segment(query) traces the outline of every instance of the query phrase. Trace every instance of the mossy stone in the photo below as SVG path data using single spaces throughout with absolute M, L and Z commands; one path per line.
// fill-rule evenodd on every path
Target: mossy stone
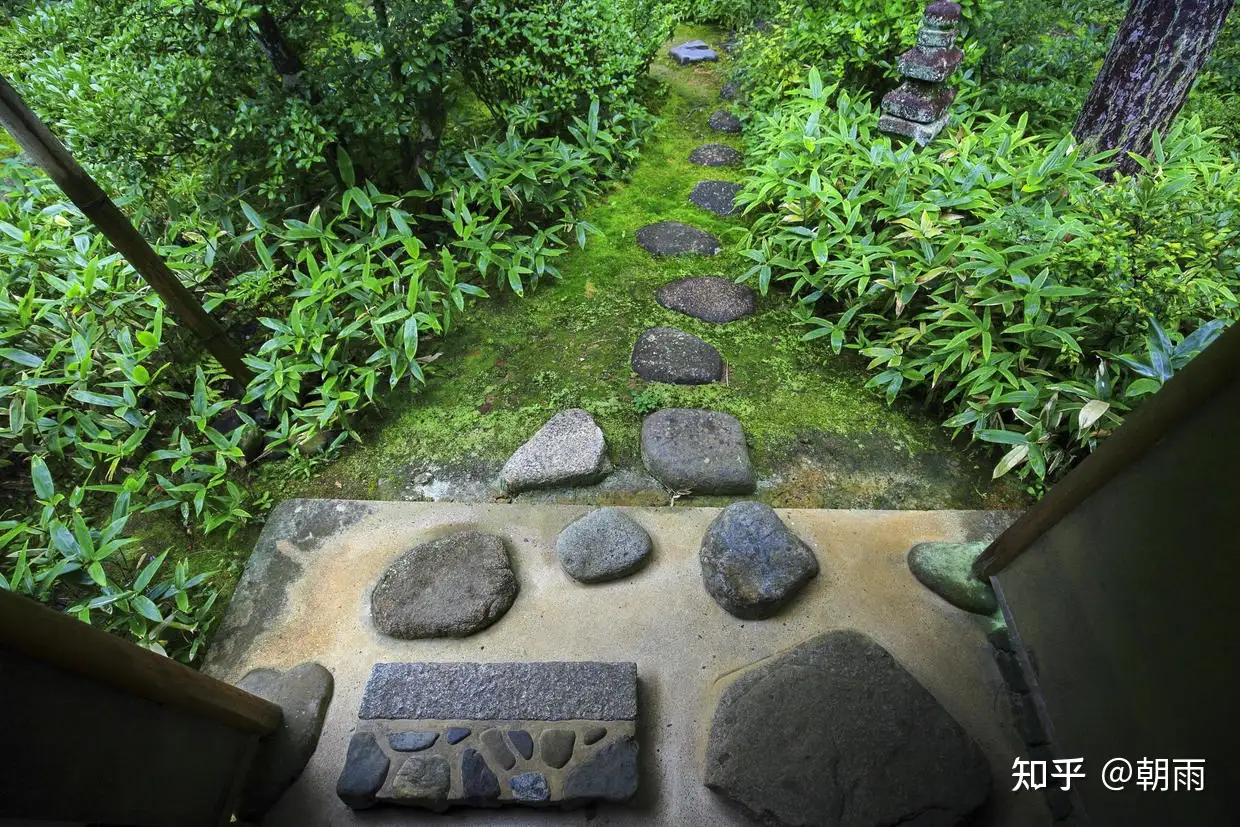
M 969 612 L 986 615 L 994 614 L 998 607 L 996 598 L 990 585 L 977 578 L 972 571 L 973 563 L 989 544 L 985 542 L 959 543 L 929 542 L 915 545 L 908 553 L 908 564 L 911 571 L 922 584 L 955 606 Z

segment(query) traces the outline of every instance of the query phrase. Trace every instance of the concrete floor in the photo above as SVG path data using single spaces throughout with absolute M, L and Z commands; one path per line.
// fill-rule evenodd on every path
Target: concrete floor
M 335 694 L 317 751 L 302 775 L 264 822 L 271 827 L 421 824 L 513 825 L 746 825 L 754 822 L 701 785 L 706 739 L 715 700 L 737 670 L 831 628 L 859 628 L 884 646 L 929 689 L 985 750 L 996 780 L 991 802 L 976 824 L 1015 827 L 1049 824 L 1040 795 L 1011 793 L 1010 769 L 1020 747 L 985 636 L 986 621 L 956 609 L 916 583 L 903 559 L 916 541 L 985 539 L 1003 529 L 1014 516 L 1011 512 L 782 510 L 781 517 L 818 553 L 823 573 L 773 620 L 738 621 L 717 606 L 702 587 L 697 557 L 701 538 L 717 508 L 628 509 L 655 539 L 651 564 L 631 578 L 591 587 L 574 583 L 559 569 L 553 550 L 557 532 L 589 508 L 564 505 L 504 505 L 294 500 L 274 511 L 207 659 L 207 672 L 234 681 L 252 667 L 287 667 L 306 660 L 320 661 L 336 676 Z M 458 810 L 442 817 L 398 808 L 353 814 L 333 794 L 366 679 L 373 664 L 382 661 L 635 660 L 640 682 L 639 736 L 643 786 L 629 806 L 572 811 Z M 495 626 L 464 640 L 401 641 L 380 636 L 368 622 L 368 591 L 390 560 L 417 543 L 465 526 L 504 536 L 522 588 L 512 608 Z

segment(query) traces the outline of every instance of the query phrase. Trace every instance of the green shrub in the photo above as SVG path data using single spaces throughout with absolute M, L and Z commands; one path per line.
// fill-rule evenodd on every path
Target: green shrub
M 701 23 L 713 23 L 733 31 L 742 29 L 756 22 L 765 21 L 777 12 L 778 0 L 676 0 L 675 7 L 679 18 L 686 21 Z
M 1240 191 L 1234 162 L 1223 159 L 1194 120 L 1177 125 L 1156 148 L 1141 177 L 1104 185 L 1095 175 L 1102 158 L 1081 157 L 1069 137 L 1047 138 L 1026 133 L 1026 122 L 971 112 L 928 149 L 899 148 L 877 130 L 877 112 L 863 99 L 830 96 L 815 70 L 808 89 L 758 126 L 752 152 L 758 163 L 738 200 L 754 218 L 745 253 L 755 263 L 748 275 L 765 291 L 771 282 L 785 282 L 800 299 L 799 318 L 812 328 L 805 337 L 859 350 L 877 373 L 869 383 L 891 399 L 910 391 L 932 400 L 948 412 L 947 427 L 970 430 L 971 438 L 1010 446 L 995 474 L 1015 469 L 1037 481 L 1055 478 L 1088 452 L 1152 386 L 1134 367 L 1148 331 L 1169 330 L 1163 350 L 1198 349 L 1222 326 L 1212 320 L 1237 316 L 1236 212 Z

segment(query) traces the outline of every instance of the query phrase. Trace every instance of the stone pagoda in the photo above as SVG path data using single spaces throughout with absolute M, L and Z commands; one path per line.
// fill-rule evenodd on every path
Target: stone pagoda
M 949 109 L 958 91 L 945 83 L 962 61 L 963 52 L 954 46 L 961 17 L 961 5 L 949 0 L 938 0 L 927 7 L 918 33 L 916 46 L 900 56 L 898 63 L 899 72 L 905 79 L 903 83 L 884 97 L 881 104 L 883 112 L 879 124 L 880 130 L 912 138 L 924 147 L 942 131 L 950 117 Z

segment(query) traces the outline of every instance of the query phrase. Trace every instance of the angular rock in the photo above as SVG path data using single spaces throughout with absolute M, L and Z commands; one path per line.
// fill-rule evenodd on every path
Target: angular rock
M 952 75 L 963 59 L 963 52 L 959 49 L 937 49 L 918 46 L 902 54 L 899 59 L 898 66 L 900 74 L 906 77 L 931 82 L 942 82 Z
M 696 148 L 690 153 L 689 162 L 696 164 L 711 167 L 722 167 L 739 165 L 743 160 L 743 155 L 737 150 L 727 145 L 716 143 L 707 143 Z
M 514 776 L 509 783 L 515 801 L 544 802 L 550 800 L 550 789 L 546 778 L 541 772 L 527 772 Z
M 511 744 L 524 759 L 528 760 L 532 758 L 534 749 L 534 743 L 530 734 L 524 730 L 509 730 L 507 734 Z
M 367 731 L 353 734 L 348 747 L 345 766 L 338 780 L 336 789 L 337 795 L 348 807 L 355 810 L 368 808 L 374 804 L 375 795 L 383 784 L 390 765 L 390 761 L 372 734 Z
M 819 564 L 812 550 L 783 523 L 771 507 L 762 503 L 746 501 L 731 504 L 721 511 L 708 528 L 699 555 L 703 580 L 707 591 L 726 611 L 741 619 L 761 619 L 771 617 L 811 579 L 818 574 Z
M 588 728 L 584 731 L 582 740 L 585 745 L 591 745 L 601 740 L 607 735 L 607 728 L 602 726 L 593 726 Z
M 722 217 L 731 216 L 735 211 L 734 200 L 737 193 L 742 189 L 741 185 L 732 182 L 708 180 L 697 182 L 689 197 L 690 202 Z
M 878 644 L 854 630 L 822 634 L 747 671 L 725 691 L 713 716 L 707 751 L 706 785 L 771 824 L 867 827 L 896 824 L 941 827 L 960 824 L 983 804 L 990 792 L 991 776 L 986 758 L 976 743 L 925 688 Z
M 433 745 L 438 738 L 438 733 L 431 731 L 404 731 L 406 732 L 391 733 L 388 737 L 389 744 L 393 750 L 401 752 L 415 752 L 427 749 Z
M 754 314 L 757 308 L 756 294 L 751 288 L 717 276 L 702 276 L 678 279 L 661 286 L 656 292 L 656 300 L 661 306 L 707 322 L 726 323 Z
M 720 93 L 720 99 L 727 101 L 734 101 L 740 97 L 741 91 L 739 84 L 735 82 L 730 81 L 723 84 Z
M 727 133 L 740 133 L 742 130 L 742 123 L 735 115 L 725 110 L 717 110 L 708 118 L 708 125 L 714 130 Z
M 446 809 L 451 783 L 451 770 L 447 759 L 440 755 L 412 755 L 404 761 L 393 778 L 390 787 L 390 792 L 386 797 L 402 803 L 413 804 L 438 809 Z
M 636 791 L 638 783 L 637 744 L 631 737 L 623 737 L 605 746 L 569 772 L 563 783 L 563 797 L 565 801 L 585 800 L 624 801 L 631 797 Z
M 490 758 L 505 770 L 510 770 L 516 764 L 516 758 L 506 744 L 500 731 L 496 729 L 488 729 L 481 733 L 480 740 Z
M 893 116 L 918 123 L 931 123 L 941 118 L 955 99 L 957 91 L 950 86 L 930 84 L 908 80 L 883 97 L 881 105 L 883 111 Z
M 575 744 L 575 732 L 567 729 L 547 729 L 541 735 L 539 741 L 539 751 L 541 760 L 549 766 L 555 769 L 559 769 L 565 766 L 572 757 Z
M 910 550 L 907 557 L 908 566 L 917 579 L 928 588 L 950 603 L 968 612 L 986 615 L 994 614 L 998 608 L 997 599 L 990 585 L 976 577 L 972 571 L 973 563 L 989 544 L 985 542 L 960 543 L 928 542 L 915 545 Z
M 589 413 L 580 409 L 570 409 L 556 414 L 510 457 L 501 473 L 501 483 L 508 493 L 513 494 L 532 489 L 596 484 L 611 471 L 603 434 Z
M 613 508 L 603 508 L 592 512 L 570 524 L 557 536 L 556 553 L 562 568 L 572 579 L 585 583 L 600 583 L 631 574 L 646 563 L 652 550 L 652 541 L 646 531 L 623 511 Z
M 704 62 L 713 62 L 718 60 L 718 53 L 702 40 L 692 40 L 673 47 L 669 51 L 669 55 L 681 66 Z
M 743 429 L 736 418 L 728 414 L 704 410 L 683 408 L 660 410 L 646 417 L 642 425 L 641 448 L 643 461 L 650 474 L 672 491 L 702 494 L 747 494 L 756 488 L 756 480 L 750 462 Z
M 474 749 L 466 748 L 462 754 L 461 765 L 462 795 L 466 802 L 472 805 L 485 805 L 500 797 L 500 787 L 497 777 L 487 764 L 483 756 Z
M 480 631 L 493 623 L 509 609 L 517 595 L 518 585 L 501 538 L 477 531 L 461 531 L 415 547 L 392 563 L 380 578 L 371 595 L 371 615 L 377 629 L 384 634 L 403 639 L 418 639 L 430 637 L 461 637 Z
M 448 744 L 456 744 L 462 741 L 471 734 L 471 729 L 467 727 L 449 727 L 445 733 L 445 738 Z
M 950 48 L 954 45 L 957 35 L 957 30 L 953 28 L 944 29 L 923 25 L 918 32 L 916 45 L 929 48 Z
M 284 792 L 300 775 L 317 745 L 334 687 L 333 677 L 329 671 L 317 663 L 306 662 L 284 671 L 260 668 L 247 674 L 237 683 L 238 687 L 278 705 L 284 713 L 278 730 L 263 738 L 245 781 L 237 806 L 238 817 L 258 821 L 264 813 L 277 802 Z
M 690 385 L 707 384 L 724 379 L 724 363 L 722 357 L 714 347 L 693 335 L 672 327 L 654 327 L 646 330 L 637 338 L 631 358 L 631 365 L 635 373 L 647 381 Z
M 913 139 L 919 146 L 925 146 L 932 142 L 943 130 L 950 119 L 950 112 L 944 114 L 942 118 L 929 124 L 925 124 L 900 118 L 887 114 L 882 115 L 879 120 L 878 127 L 881 131 L 904 136 Z
M 692 254 L 713 256 L 721 252 L 722 246 L 719 240 L 709 233 L 698 228 L 675 221 L 663 221 L 640 227 L 636 233 L 637 243 L 654 256 L 667 256 Z
M 926 25 L 942 29 L 953 28 L 958 25 L 962 17 L 962 8 L 960 4 L 949 0 L 937 0 L 927 7 L 923 19 Z

